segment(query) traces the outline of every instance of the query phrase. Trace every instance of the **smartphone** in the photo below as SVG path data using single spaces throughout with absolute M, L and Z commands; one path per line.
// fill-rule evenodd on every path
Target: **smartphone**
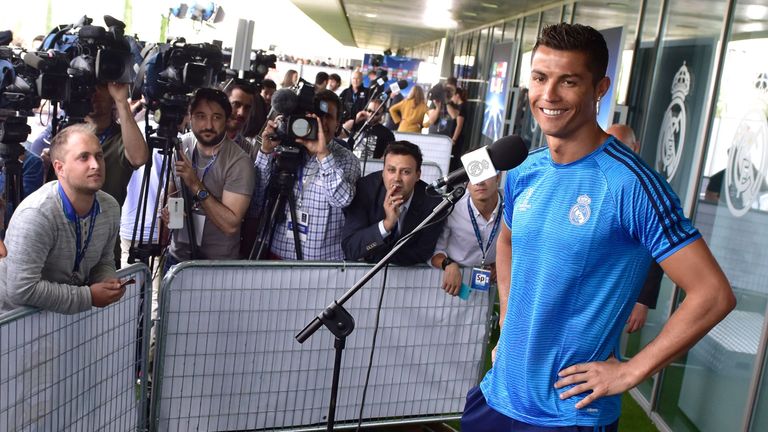
M 127 286 L 128 285 L 137 283 L 135 282 L 137 281 L 133 278 L 132 278 L 125 280 L 121 281 L 121 283 L 120 287 L 122 288 Z

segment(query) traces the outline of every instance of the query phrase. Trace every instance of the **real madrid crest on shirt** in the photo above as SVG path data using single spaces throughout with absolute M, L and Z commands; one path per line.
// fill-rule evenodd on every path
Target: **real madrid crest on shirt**
M 679 164 L 685 141 L 686 121 L 685 99 L 690 90 L 691 78 L 685 60 L 683 64 L 674 76 L 671 89 L 672 99 L 665 112 L 658 141 L 658 158 L 657 163 L 659 171 L 665 174 L 667 180 L 671 181 L 675 174 Z
M 583 225 L 589 220 L 591 213 L 590 207 L 591 199 L 588 195 L 584 194 L 577 197 L 577 203 L 572 206 L 569 215 L 570 223 L 577 226 Z

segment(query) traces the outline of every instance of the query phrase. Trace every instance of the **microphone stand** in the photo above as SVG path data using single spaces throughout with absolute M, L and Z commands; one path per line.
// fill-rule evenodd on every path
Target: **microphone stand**
M 393 248 L 344 294 L 339 298 L 331 303 L 306 325 L 295 337 L 299 343 L 303 343 L 315 333 L 323 324 L 335 337 L 334 343 L 335 355 L 330 398 L 327 419 L 327 432 L 333 432 L 342 355 L 347 337 L 354 331 L 354 318 L 343 308 L 343 304 L 347 301 L 385 266 L 389 263 L 394 255 L 413 237 L 409 234 L 405 241 L 398 241 Z M 454 205 L 463 196 L 465 189 L 460 186 L 443 195 L 443 199 L 433 210 L 410 234 L 413 234 L 421 230 L 430 223 L 444 210 Z

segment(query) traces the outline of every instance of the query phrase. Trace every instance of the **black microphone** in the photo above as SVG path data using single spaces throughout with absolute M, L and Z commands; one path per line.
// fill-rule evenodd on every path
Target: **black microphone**
M 13 40 L 13 34 L 11 30 L 8 30 L 4 31 L 0 31 L 0 46 L 5 45 L 9 45 Z
M 271 104 L 272 109 L 270 115 L 274 112 L 281 114 L 289 114 L 294 112 L 298 105 L 298 97 L 294 91 L 288 88 L 283 88 L 275 92 L 272 97 Z
M 489 145 L 485 149 L 481 148 L 470 153 L 486 151 L 491 160 L 493 167 L 488 167 L 498 171 L 502 171 L 511 169 L 521 164 L 527 158 L 528 150 L 523 140 L 517 135 L 503 137 Z M 428 189 L 435 190 L 447 185 L 450 186 L 466 182 L 468 178 L 467 168 L 463 167 L 453 171 L 445 176 L 436 180 L 428 186 Z
M 407 80 L 402 79 L 389 85 L 389 88 L 383 93 L 379 97 L 382 101 L 386 101 L 390 97 L 392 93 L 401 91 L 406 88 L 407 88 L 409 84 Z

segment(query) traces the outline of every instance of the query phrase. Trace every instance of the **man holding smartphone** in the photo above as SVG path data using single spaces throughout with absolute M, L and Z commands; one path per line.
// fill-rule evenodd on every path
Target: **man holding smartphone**
M 0 313 L 27 305 L 66 314 L 73 314 L 88 310 L 91 306 L 104 307 L 119 300 L 125 294 L 125 287 L 116 276 L 114 248 L 119 228 L 120 208 L 113 197 L 100 190 L 104 184 L 105 172 L 104 153 L 91 125 L 77 124 L 63 129 L 52 140 L 50 155 L 58 180 L 48 183 L 26 198 L 15 211 L 9 225 L 5 240 L 8 255 L 0 261 Z

